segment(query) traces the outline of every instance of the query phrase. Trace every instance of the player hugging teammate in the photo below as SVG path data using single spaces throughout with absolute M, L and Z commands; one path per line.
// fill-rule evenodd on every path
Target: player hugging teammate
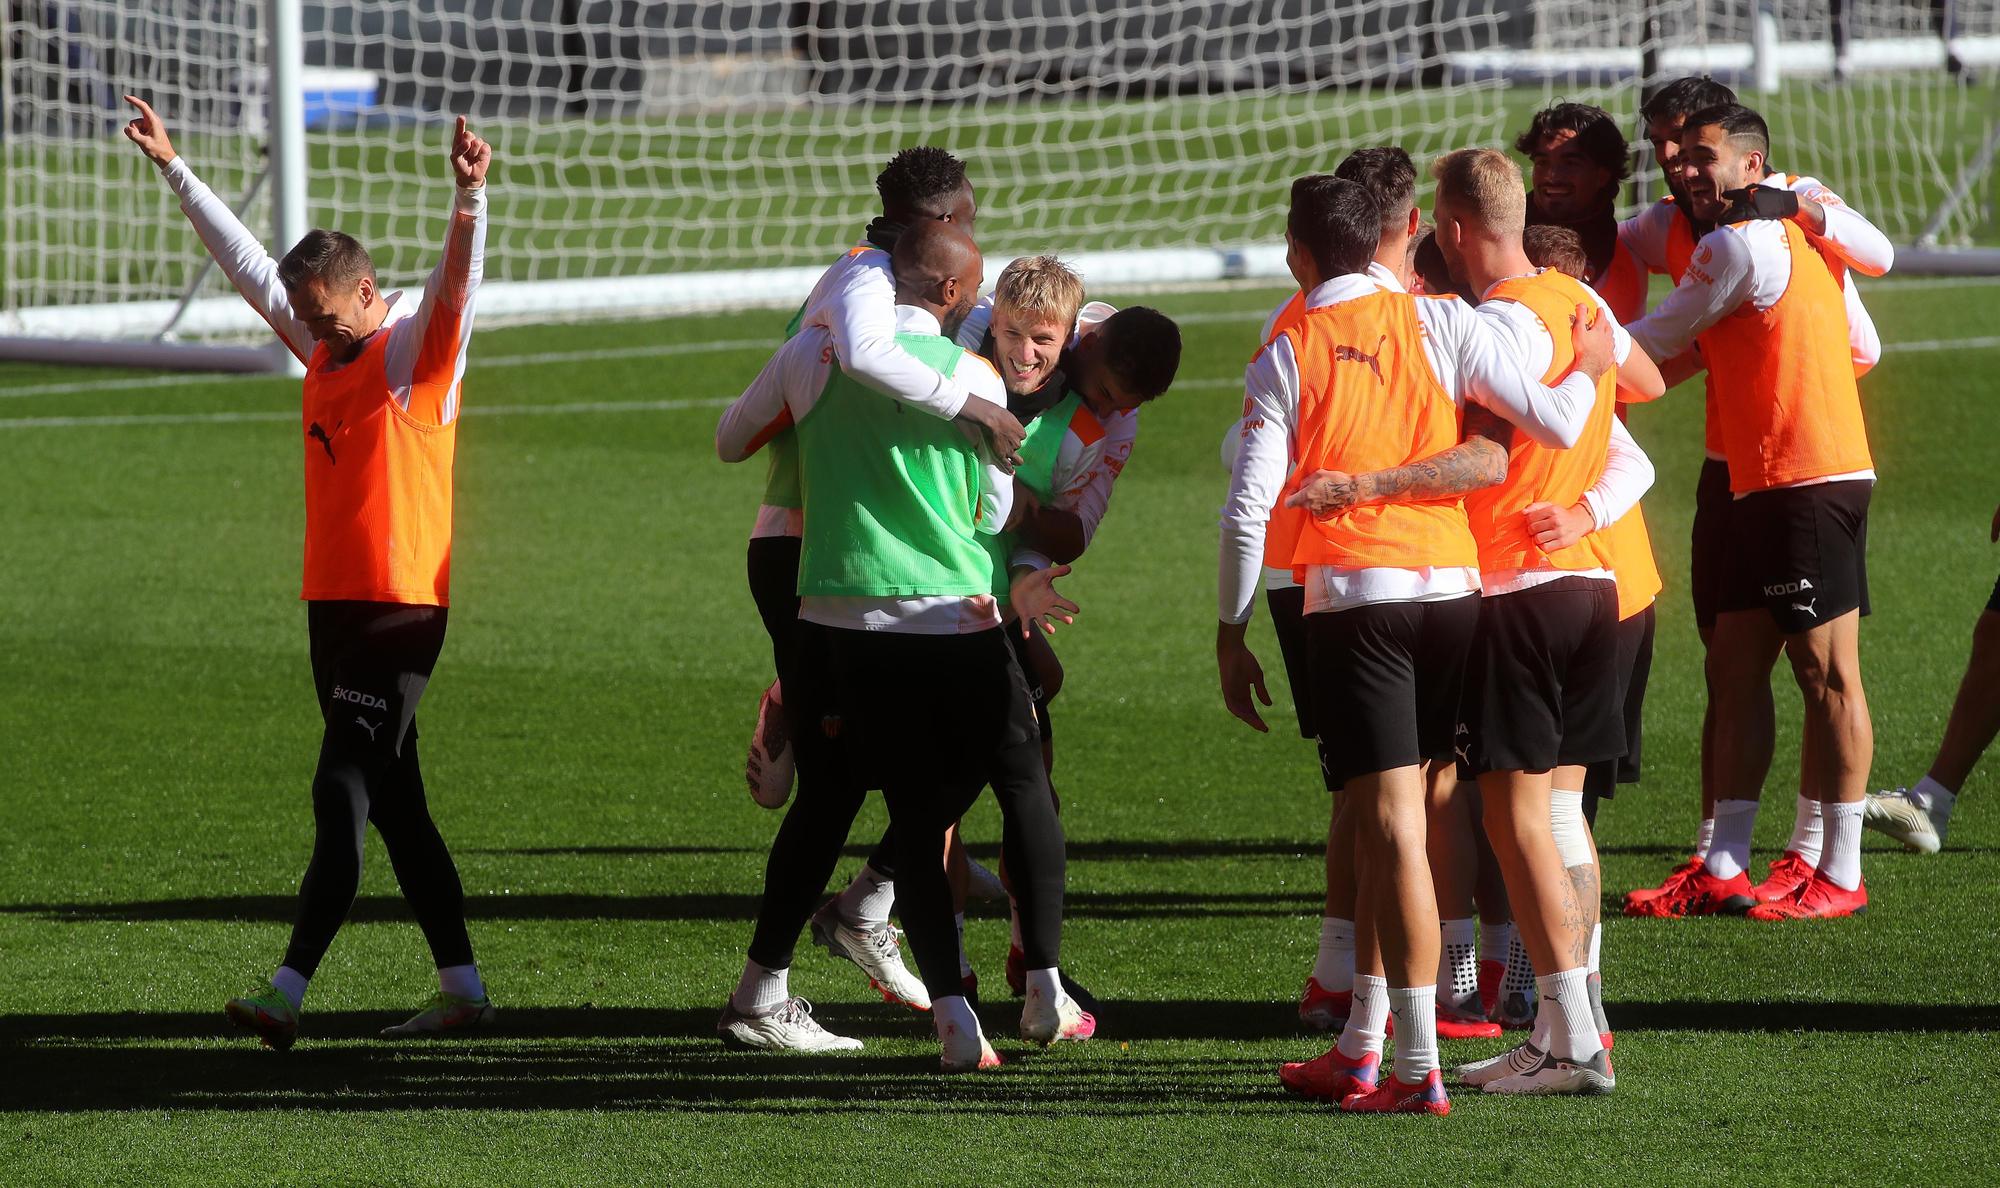
M 936 148 L 901 152 L 877 180 L 885 208 L 864 241 L 832 266 L 802 308 L 794 335 L 720 420 L 716 448 L 727 462 L 775 449 L 767 519 L 798 535 L 790 618 L 777 564 L 751 564 L 779 666 L 780 699 L 799 787 L 771 849 L 762 904 L 743 974 L 717 1022 L 725 1043 L 799 1052 L 860 1048 L 860 1041 L 826 1032 L 787 985 L 793 947 L 808 922 L 822 944 L 861 967 L 884 998 L 932 1012 L 945 1072 L 973 1071 L 999 1063 L 982 1030 L 953 912 L 963 907 L 944 866 L 956 821 L 989 785 L 1003 810 L 1003 866 L 1015 908 L 1022 1039 L 1043 1044 L 1090 1038 L 1097 1024 L 1067 989 L 1058 967 L 1066 856 L 1045 750 L 1046 710 L 1024 668 L 1024 639 L 1077 611 L 1052 586 L 1093 535 L 1136 433 L 1136 410 L 1170 386 L 1179 356 L 1178 330 L 1154 310 L 1081 307 L 1081 284 L 1052 260 L 1016 261 L 996 301 L 974 320 L 984 262 L 971 236 L 976 206 L 962 163 Z M 856 883 L 814 912 L 865 793 L 881 789 L 891 824 Z M 902 919 L 921 977 L 910 978 L 889 920 L 891 904 Z
M 1596 801 L 1635 779 L 1658 574 L 1639 506 L 1654 471 L 1624 425 L 1622 404 L 1650 400 L 1707 364 L 1711 455 L 1696 526 L 1696 606 L 1710 651 L 1702 848 L 1659 892 L 1634 894 L 1627 913 L 1668 916 L 1731 909 L 1769 920 L 1850 914 L 1865 905 L 1857 848 L 1870 736 L 1853 641 L 1867 599 L 1862 557 L 1871 466 L 1853 380 L 1880 352 L 1846 271 L 1885 272 L 1887 241 L 1815 181 L 1771 173 L 1764 121 L 1706 78 L 1669 85 L 1644 114 L 1674 196 L 1622 225 L 1612 213 L 1628 150 L 1610 115 L 1575 103 L 1540 112 L 1515 146 L 1534 163 L 1533 193 L 1500 152 L 1464 149 L 1434 160 L 1434 226 L 1421 246 L 1400 149 L 1361 149 L 1333 176 L 1301 177 L 1292 190 L 1286 257 L 1301 291 L 1274 315 L 1249 369 L 1222 522 L 1218 659 L 1225 706 L 1262 731 L 1253 696 L 1271 703 L 1244 634 L 1262 572 L 1300 715 L 1335 798 L 1320 954 L 1299 1005 L 1302 1022 L 1341 1033 L 1330 1051 L 1279 1071 L 1286 1089 L 1358 1112 L 1449 1113 L 1437 1039 L 1496 1034 L 1492 1021 L 1531 1029 L 1514 1049 L 1455 1069 L 1457 1083 L 1495 1094 L 1597 1094 L 1615 1087 L 1601 988 Z M 1743 874 L 1755 800 L 1771 755 L 1768 671 L 1786 653 L 1807 702 L 1798 831 L 1769 880 L 1753 888 Z M 1646 271 L 1670 271 L 1680 284 L 1659 312 L 1644 317 Z M 1388 1034 L 1396 1035 L 1393 1073 L 1381 1069 Z

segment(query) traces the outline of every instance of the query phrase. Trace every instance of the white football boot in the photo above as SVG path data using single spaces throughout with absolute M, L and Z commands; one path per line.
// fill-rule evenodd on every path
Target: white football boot
M 896 929 L 887 923 L 858 927 L 850 925 L 840 916 L 837 899 L 831 899 L 812 917 L 810 927 L 813 940 L 835 956 L 854 962 L 869 978 L 871 986 L 889 1003 L 899 1003 L 920 1011 L 930 1011 L 931 1001 L 923 983 L 908 970 L 902 959 Z
M 1949 812 L 1939 813 L 1935 807 L 1926 810 L 1911 798 L 1906 788 L 1866 795 L 1864 803 L 1863 823 L 1867 827 L 1896 839 L 1910 852 L 1935 855 L 1941 848 L 1948 828 Z
M 717 1031 L 725 1045 L 760 1050 L 810 1053 L 861 1050 L 862 1041 L 829 1032 L 813 1018 L 811 1004 L 801 997 L 793 997 L 771 1012 L 760 1014 L 741 1012 L 727 999 L 717 1023 Z

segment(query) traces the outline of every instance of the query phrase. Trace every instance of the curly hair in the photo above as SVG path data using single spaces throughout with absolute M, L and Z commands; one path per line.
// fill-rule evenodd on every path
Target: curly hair
M 1601 108 L 1588 104 L 1564 102 L 1537 112 L 1529 126 L 1512 145 L 1517 153 L 1531 157 L 1543 140 L 1561 132 L 1574 132 L 1576 145 L 1598 166 L 1611 173 L 1616 180 L 1623 181 L 1631 175 L 1631 163 L 1628 144 L 1612 116 Z
M 886 215 L 932 213 L 967 183 L 965 164 L 941 148 L 926 145 L 907 148 L 897 153 L 877 176 L 876 185 Z

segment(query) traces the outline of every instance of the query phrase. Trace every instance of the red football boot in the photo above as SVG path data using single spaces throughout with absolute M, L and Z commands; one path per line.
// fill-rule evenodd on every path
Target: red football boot
M 1310 1061 L 1284 1064 L 1280 1067 L 1279 1078 L 1284 1088 L 1295 1095 L 1309 1099 L 1340 1103 L 1353 1094 L 1367 1092 L 1375 1088 L 1380 1078 L 1380 1055 L 1373 1053 L 1364 1054 L 1359 1060 L 1349 1060 L 1336 1046 Z
M 1740 871 L 1731 879 L 1722 879 L 1709 874 L 1705 865 L 1689 874 L 1676 890 L 1640 904 L 1633 914 L 1654 918 L 1677 918 L 1689 916 L 1741 913 L 1755 905 L 1747 872 Z
M 1326 989 L 1314 977 L 1308 977 L 1297 1008 L 1301 1023 L 1310 1030 L 1321 1032 L 1336 1030 L 1343 1026 L 1350 1012 L 1352 996 L 1351 989 L 1337 992 Z
M 1502 1026 L 1468 1010 L 1475 1003 L 1469 999 L 1456 1007 L 1439 1001 L 1436 1008 L 1435 1032 L 1438 1039 L 1487 1039 L 1500 1038 L 1503 1033 Z
M 1866 910 L 1868 899 L 1864 883 L 1849 891 L 1816 872 L 1791 896 L 1782 900 L 1755 906 L 1747 912 L 1750 919 L 1763 921 L 1840 918 L 1860 914 Z
M 1420 1084 L 1405 1084 L 1392 1075 L 1380 1078 L 1378 1085 L 1370 1090 L 1349 1095 L 1341 1101 L 1341 1111 L 1359 1113 L 1418 1113 L 1441 1117 L 1450 1114 L 1450 1103 L 1442 1083 L 1440 1071 L 1432 1068 Z
M 1752 887 L 1750 893 L 1759 905 L 1790 898 L 1814 874 L 1814 867 L 1794 851 L 1786 851 L 1781 857 L 1771 863 L 1766 879 Z
M 1702 857 L 1695 855 L 1673 870 L 1658 887 L 1633 889 L 1627 893 L 1623 902 L 1623 913 L 1628 916 L 1641 916 L 1649 914 L 1639 909 L 1643 905 L 1664 896 L 1678 892 L 1690 876 L 1704 868 Z

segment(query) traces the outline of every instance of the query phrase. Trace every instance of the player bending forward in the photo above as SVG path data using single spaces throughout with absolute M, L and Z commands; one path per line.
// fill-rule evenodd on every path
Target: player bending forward
M 311 665 L 325 728 L 311 790 L 315 837 L 288 949 L 271 982 L 227 1003 L 229 1019 L 279 1050 L 292 1046 L 307 985 L 352 904 L 360 881 L 365 825 L 373 821 L 436 962 L 441 989 L 418 1015 L 382 1034 L 401 1036 L 464 1030 L 490 1022 L 495 1013 L 474 962 L 456 867 L 429 813 L 418 760 L 415 710 L 442 647 L 447 617 L 455 433 L 476 289 L 482 272 L 489 145 L 458 120 L 447 152 L 456 185 L 443 259 L 430 275 L 419 305 L 380 293 L 371 260 L 359 242 L 337 231 L 312 230 L 278 262 L 176 154 L 161 119 L 144 101 L 127 96 L 139 113 L 124 133 L 159 167 L 204 243 L 231 282 L 306 366 L 301 424 L 306 496 L 304 583 Z

